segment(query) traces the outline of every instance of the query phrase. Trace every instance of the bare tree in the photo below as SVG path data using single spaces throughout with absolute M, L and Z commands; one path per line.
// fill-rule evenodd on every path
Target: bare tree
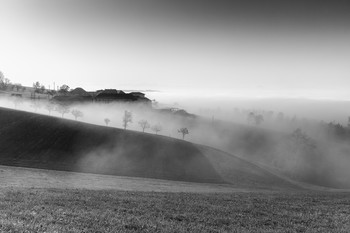
M 150 128 L 150 125 L 147 120 L 142 120 L 137 123 L 141 126 L 141 127 L 144 133 L 146 131 L 144 130 Z
M 157 135 L 159 131 L 160 132 L 162 129 L 162 127 L 159 123 L 155 125 L 154 124 L 151 128 L 153 132 L 154 131 Z
M 123 126 L 126 131 L 126 129 L 129 123 L 132 123 L 132 112 L 127 111 L 125 110 L 123 118 Z
M 83 114 L 80 110 L 74 109 L 71 111 L 72 114 L 75 118 L 76 121 L 79 117 L 83 117 Z
M 185 135 L 189 134 L 189 132 L 187 128 L 182 128 L 177 131 L 182 134 L 184 140 L 185 136 Z
M 70 112 L 70 111 L 68 106 L 63 104 L 58 104 L 55 109 L 57 112 L 61 114 L 62 118 L 65 116 L 63 115 Z
M 109 125 L 110 121 L 110 119 L 109 118 L 105 118 L 104 121 L 107 127 Z
M 50 116 L 51 114 L 51 113 L 55 108 L 55 106 L 53 104 L 49 103 L 45 106 L 46 111 L 47 109 L 49 113 Z

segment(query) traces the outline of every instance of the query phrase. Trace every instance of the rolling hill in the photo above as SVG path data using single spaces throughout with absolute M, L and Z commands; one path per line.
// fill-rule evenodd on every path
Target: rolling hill
M 3 165 L 69 171 L 93 173 L 113 175 L 161 179 L 207 183 L 224 183 L 229 184 L 236 188 L 256 188 L 297 189 L 299 187 L 251 163 L 208 147 L 197 145 L 181 140 L 150 134 L 94 125 L 65 119 L 9 109 L 0 108 L 0 164 Z

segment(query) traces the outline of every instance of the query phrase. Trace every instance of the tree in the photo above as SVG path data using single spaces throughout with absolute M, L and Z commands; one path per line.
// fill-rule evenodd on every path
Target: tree
M 40 90 L 41 86 L 40 82 L 36 81 L 38 82 L 33 83 L 33 88 L 35 93 L 40 93 Z
M 58 92 L 61 94 L 65 95 L 68 94 L 70 87 L 67 85 L 65 84 L 61 86 Z
M 75 118 L 76 121 L 78 119 L 76 118 L 83 117 L 83 114 L 80 110 L 74 109 L 71 111 L 72 114 Z
M 109 118 L 105 118 L 104 121 L 107 127 L 109 125 L 110 121 L 110 119 Z
M 70 111 L 68 106 L 63 104 L 58 104 L 55 109 L 57 112 L 61 114 L 62 118 L 65 116 L 63 115 L 70 112 Z
M 158 123 L 158 124 L 152 126 L 151 130 L 152 128 L 152 132 L 153 130 L 157 135 L 159 131 L 160 132 L 162 130 L 162 126 Z
M 44 85 L 41 85 L 40 89 L 40 93 L 44 93 L 46 89 Z
M 185 136 L 185 135 L 189 134 L 189 132 L 187 128 L 182 128 L 177 131 L 182 134 L 184 140 Z
M 45 106 L 46 111 L 47 109 L 49 113 L 50 116 L 51 114 L 51 113 L 55 108 L 55 106 L 53 104 L 49 103 Z
M 123 126 L 126 131 L 126 129 L 129 123 L 132 123 L 132 112 L 127 111 L 125 110 L 123 118 Z
M 146 131 L 144 130 L 150 128 L 150 125 L 147 120 L 142 120 L 137 123 L 141 126 L 141 127 L 144 133 Z
M 7 78 L 3 78 L 5 79 L 1 79 L 0 82 L 0 88 L 3 90 L 7 90 L 8 88 L 11 84 L 10 80 Z

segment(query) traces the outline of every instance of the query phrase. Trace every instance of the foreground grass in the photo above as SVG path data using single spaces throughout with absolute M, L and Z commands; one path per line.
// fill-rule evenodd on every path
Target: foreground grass
M 71 190 L 43 189 L 7 189 L 0 191 L 0 232 L 7 232 L 350 232 L 350 196 L 346 193 L 309 193 L 305 192 L 291 193 L 276 193 L 266 192 L 258 193 L 206 194 L 171 193 L 107 191 Z

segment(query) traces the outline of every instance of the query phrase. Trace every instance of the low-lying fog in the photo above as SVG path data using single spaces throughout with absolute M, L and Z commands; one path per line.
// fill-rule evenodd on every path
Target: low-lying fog
M 179 132 L 179 128 L 187 128 L 190 133 L 185 135 L 185 140 L 214 147 L 225 151 L 272 167 L 293 178 L 315 184 L 337 187 L 350 187 L 350 173 L 348 168 L 350 164 L 350 132 L 347 125 L 350 114 L 350 102 L 342 101 L 295 99 L 249 98 L 237 98 L 220 95 L 214 96 L 209 92 L 200 96 L 157 92 L 150 92 L 145 95 L 153 101 L 153 108 L 145 107 L 141 105 L 116 103 L 102 104 L 93 103 L 72 105 L 69 112 L 65 113 L 63 117 L 74 120 L 72 110 L 76 109 L 84 114 L 76 120 L 84 122 L 106 126 L 105 119 L 109 119 L 108 127 L 123 128 L 123 118 L 126 111 L 130 111 L 132 115 L 132 122 L 128 124 L 127 130 L 143 131 L 139 121 L 147 121 L 150 126 L 145 128 L 145 133 L 156 133 L 156 125 L 159 130 L 158 134 L 175 138 L 182 140 L 183 135 Z M 14 98 L 3 98 L 0 102 L 0 106 L 49 115 L 50 103 L 46 101 L 25 101 Z M 196 118 L 175 112 L 160 112 L 164 108 L 185 109 L 188 113 L 197 114 Z M 60 112 L 53 110 L 50 115 L 57 117 L 62 117 Z

